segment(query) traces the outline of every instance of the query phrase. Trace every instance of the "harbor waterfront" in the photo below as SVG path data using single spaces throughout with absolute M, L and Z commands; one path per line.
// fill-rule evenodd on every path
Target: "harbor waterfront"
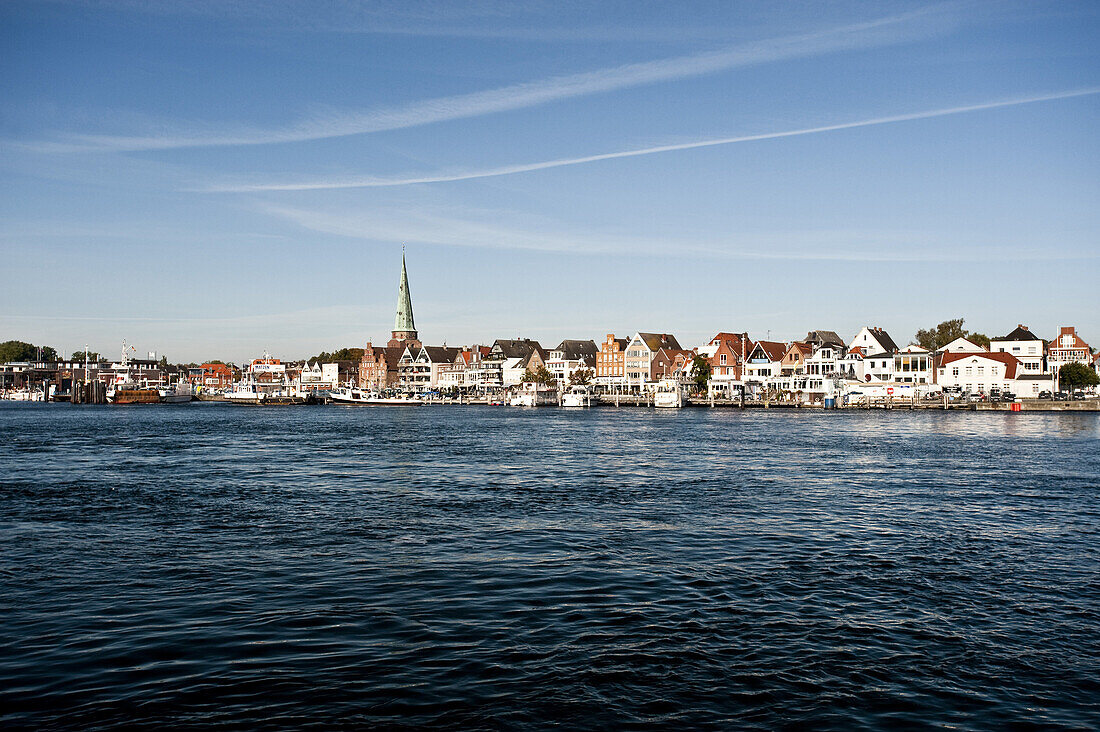
M 178 408 L 55 405 L 0 402 L 0 558 L 4 621 L 0 626 L 0 721 L 7 729 L 216 726 L 262 728 L 356 726 L 536 728 L 554 720 L 571 728 L 664 727 L 869 729 L 905 727 L 1095 729 L 1100 723 L 1100 420 L 1096 413 L 1031 414 L 924 411 L 508 409 L 426 407 L 261 409 L 204 403 Z

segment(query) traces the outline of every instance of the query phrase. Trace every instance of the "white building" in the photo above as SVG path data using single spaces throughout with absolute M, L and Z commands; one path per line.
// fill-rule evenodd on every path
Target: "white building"
M 746 373 L 746 380 L 763 382 L 772 377 L 778 377 L 781 372 L 782 360 L 787 348 L 786 344 L 780 342 L 764 341 L 757 341 L 746 359 L 745 369 Z
M 1004 352 L 992 352 L 990 353 L 955 353 L 943 354 L 941 362 L 937 368 L 936 380 L 939 385 L 946 388 L 958 387 L 964 392 L 988 394 L 993 388 L 1015 392 L 1020 371 L 1020 362 L 1016 357 Z
M 895 382 L 921 384 L 930 384 L 934 382 L 933 363 L 933 354 L 917 344 L 911 344 L 895 353 L 893 370 Z
M 597 345 L 591 340 L 567 340 L 562 341 L 556 348 L 550 351 L 546 364 L 547 370 L 554 374 L 560 384 L 567 384 L 574 373 L 580 370 L 594 370 L 596 363 Z
M 1008 353 L 1020 360 L 1022 372 L 1029 374 L 1037 374 L 1048 373 L 1046 358 L 1046 349 L 1044 340 L 1032 334 L 1026 326 L 1019 324 L 1016 329 L 1004 337 L 991 340 L 989 352 L 1000 353 Z
M 976 344 L 964 337 L 959 337 L 942 347 L 937 349 L 936 353 L 979 353 L 986 352 L 988 350 L 977 344 Z

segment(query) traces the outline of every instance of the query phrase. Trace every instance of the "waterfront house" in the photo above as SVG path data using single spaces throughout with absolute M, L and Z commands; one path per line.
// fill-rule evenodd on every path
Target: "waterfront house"
M 885 330 L 879 327 L 868 327 L 864 326 L 848 344 L 848 350 L 857 347 L 861 347 L 866 358 L 883 354 L 891 356 L 899 350 L 898 346 Z
M 1009 353 L 1017 358 L 1021 363 L 1021 368 L 1024 373 L 1033 374 L 1048 373 L 1046 353 L 1047 345 L 1043 339 L 1035 335 L 1024 324 L 1018 324 L 1017 328 L 1004 337 L 991 340 L 989 352 L 998 352 Z
M 866 381 L 865 358 L 865 352 L 863 348 L 858 346 L 850 348 L 846 351 L 838 362 L 837 366 L 839 371 L 844 378 L 855 381 L 862 382 Z
M 1015 392 L 1016 380 L 1020 370 L 1020 361 L 1014 356 L 1005 352 L 983 352 L 981 353 L 944 353 L 936 371 L 936 383 L 945 388 L 961 388 L 964 392 L 988 394 L 992 388 Z
M 472 375 L 474 384 L 483 388 L 515 385 L 521 383 L 524 372 L 531 362 L 541 363 L 545 352 L 539 343 L 530 339 L 497 339 L 481 361 L 479 366 Z M 532 354 L 538 354 L 537 358 L 532 359 Z
M 405 349 L 401 346 L 374 347 L 369 341 L 364 349 L 359 368 L 359 387 L 370 389 L 385 389 L 398 385 L 398 363 Z
M 638 332 L 631 339 L 627 347 L 624 364 L 626 374 L 624 381 L 627 386 L 636 389 L 641 389 L 654 381 L 654 374 L 652 369 L 653 359 L 661 348 L 682 349 L 674 335 L 662 333 L 648 333 Z
M 841 367 L 840 363 L 847 351 L 844 341 L 837 333 L 830 331 L 815 330 L 808 333 L 804 342 L 809 344 L 813 349 L 812 354 L 806 358 L 803 367 L 803 373 L 810 376 L 834 376 L 840 373 Z
M 226 389 L 233 385 L 234 377 L 233 370 L 227 365 L 223 363 L 205 363 L 197 367 L 192 367 L 187 370 L 187 379 L 192 386 L 207 389 Z
M 442 346 L 425 346 L 415 349 L 410 345 L 406 349 L 399 361 L 399 386 L 407 391 L 422 392 L 431 390 L 439 387 L 439 377 L 441 368 L 452 364 L 459 350 L 457 348 Z
M 1069 326 L 1060 327 L 1059 336 L 1048 344 L 1048 357 L 1051 370 L 1056 373 L 1061 366 L 1070 363 L 1076 362 L 1087 366 L 1091 365 L 1092 357 L 1091 348 L 1076 332 L 1075 327 Z
M 780 376 L 790 376 L 803 373 L 804 364 L 806 359 L 812 355 L 812 346 L 804 342 L 792 342 L 787 348 L 780 363 Z
M 669 379 L 681 380 L 686 372 L 690 375 L 690 365 L 694 360 L 695 352 L 690 350 L 661 347 L 653 357 L 651 369 L 653 382 Z
M 894 354 L 893 373 L 894 380 L 901 383 L 930 384 L 934 382 L 933 363 L 933 354 L 926 349 L 916 344 L 910 344 Z
M 745 366 L 746 378 L 761 381 L 780 375 L 783 357 L 787 349 L 787 345 L 781 342 L 765 341 L 755 341 L 752 350 L 747 357 Z
M 629 343 L 629 339 L 617 338 L 612 334 L 607 334 L 604 342 L 601 343 L 596 354 L 596 383 L 605 386 L 620 385 L 625 378 L 625 353 Z
M 699 349 L 700 354 L 706 356 L 711 369 L 711 380 L 718 382 L 740 381 L 744 375 L 744 363 L 755 346 L 746 333 L 719 332 L 703 347 Z
M 568 339 L 562 341 L 558 346 L 550 351 L 546 364 L 546 368 L 555 375 L 560 384 L 567 384 L 574 372 L 584 369 L 594 370 L 596 365 L 597 347 L 593 340 L 572 340 Z

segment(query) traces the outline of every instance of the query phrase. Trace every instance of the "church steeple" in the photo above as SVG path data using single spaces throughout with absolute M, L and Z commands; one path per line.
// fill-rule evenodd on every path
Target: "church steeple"
M 402 267 L 397 309 L 392 339 L 388 345 L 392 346 L 403 346 L 410 342 L 419 345 L 418 336 L 415 325 L 404 252 L 403 247 L 402 256 Z

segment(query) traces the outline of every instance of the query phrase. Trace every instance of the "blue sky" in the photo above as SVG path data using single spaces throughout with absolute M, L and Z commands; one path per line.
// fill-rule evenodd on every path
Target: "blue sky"
M 825 328 L 850 338 L 862 325 L 882 325 L 902 344 L 919 328 L 960 316 L 975 330 L 998 336 L 1025 322 L 1047 339 L 1069 324 L 1100 347 L 1100 62 L 1100 6 L 1090 2 L 807 3 L 507 2 L 446 3 L 118 2 L 6 2 L 0 10 L 0 254 L 0 338 L 115 353 L 123 339 L 176 361 L 250 358 L 266 350 L 289 359 L 388 338 L 394 315 L 402 244 L 406 244 L 417 326 L 427 343 L 485 343 L 501 337 L 594 338 L 643 330 L 673 332 L 689 347 L 727 329 L 783 341 Z

